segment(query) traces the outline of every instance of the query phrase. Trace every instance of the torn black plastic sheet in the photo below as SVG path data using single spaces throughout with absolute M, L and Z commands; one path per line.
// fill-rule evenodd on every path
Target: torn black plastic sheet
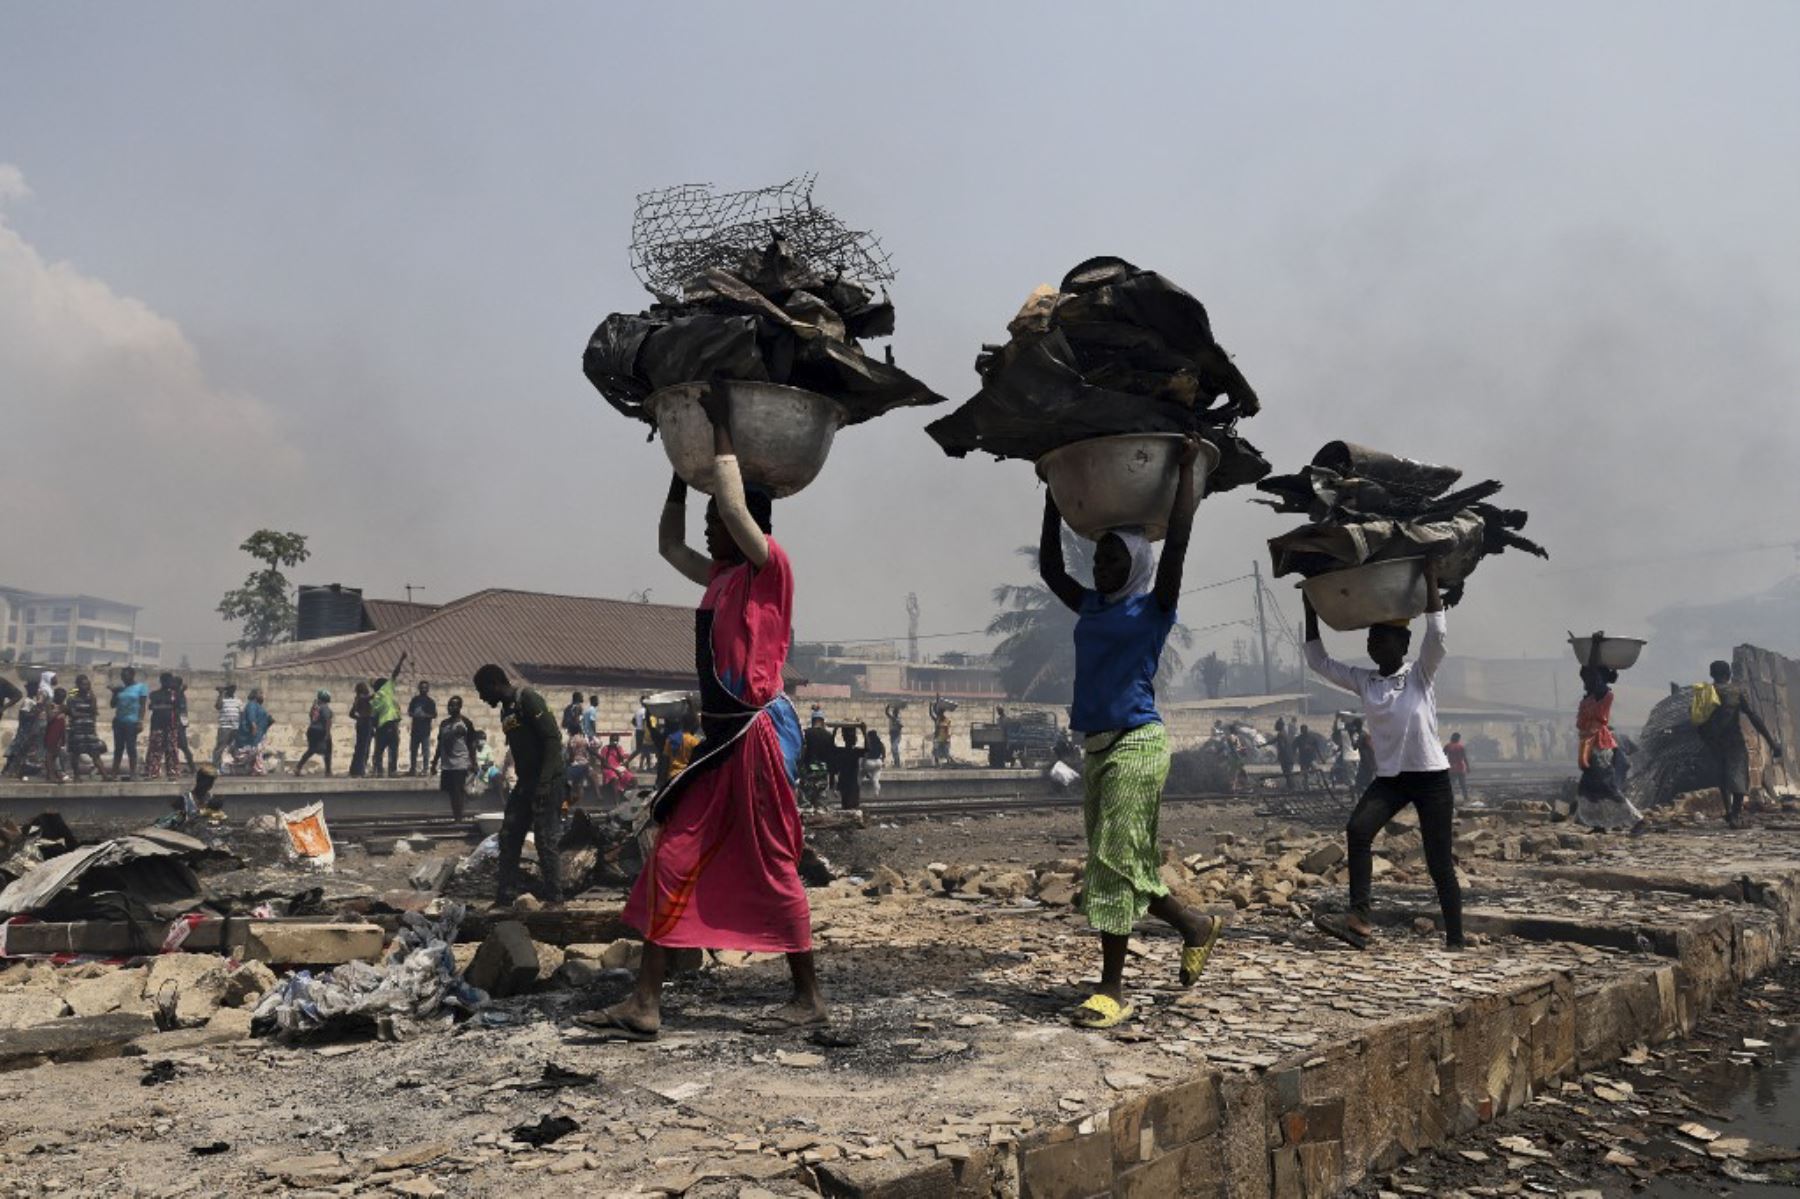
M 1213 338 L 1209 319 L 1201 302 L 1160 275 L 1111 256 L 1087 260 L 1066 274 L 1059 288 L 1039 287 L 1007 326 L 1012 338 L 1003 346 L 987 348 L 976 362 L 983 387 L 957 410 L 928 426 L 926 431 L 954 458 L 979 450 L 1003 458 L 1035 460 L 1054 449 L 1089 438 L 1130 433 L 1197 433 L 1218 447 L 1221 460 L 1206 482 L 1210 494 L 1258 481 L 1269 473 L 1268 461 L 1235 430 L 1239 419 L 1257 413 L 1261 403 L 1229 356 Z

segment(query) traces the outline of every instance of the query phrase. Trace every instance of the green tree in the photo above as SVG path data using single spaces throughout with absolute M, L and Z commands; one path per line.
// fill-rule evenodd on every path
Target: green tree
M 293 637 L 297 614 L 290 583 L 280 568 L 297 566 L 309 557 L 305 535 L 264 529 L 253 533 L 239 548 L 264 565 L 246 578 L 244 585 L 225 594 L 218 605 L 217 612 L 227 620 L 242 623 L 242 635 L 232 644 L 237 648 L 251 651 L 253 664 L 261 648 L 289 640 Z
M 1039 580 L 1026 584 L 1002 584 L 993 589 L 993 600 L 1002 610 L 991 619 L 986 633 L 999 639 L 992 652 L 999 665 L 1002 688 L 1011 698 L 1063 704 L 1072 699 L 1075 664 L 1073 637 L 1076 618 Z M 1063 528 L 1064 561 L 1070 575 L 1085 585 L 1091 585 L 1093 544 Z M 1191 645 L 1191 633 L 1179 624 L 1173 628 L 1162 656 L 1157 682 L 1159 689 L 1167 690 L 1182 671 L 1182 656 L 1177 648 Z M 1018 553 L 1031 563 L 1034 576 L 1037 572 L 1038 553 L 1036 545 L 1020 547 Z

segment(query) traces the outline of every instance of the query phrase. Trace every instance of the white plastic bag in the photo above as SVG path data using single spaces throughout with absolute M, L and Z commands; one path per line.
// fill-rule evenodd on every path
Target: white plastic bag
M 299 860 L 329 869 L 335 863 L 335 849 L 327 826 L 322 803 L 315 803 L 296 811 L 277 813 L 287 834 L 291 853 Z

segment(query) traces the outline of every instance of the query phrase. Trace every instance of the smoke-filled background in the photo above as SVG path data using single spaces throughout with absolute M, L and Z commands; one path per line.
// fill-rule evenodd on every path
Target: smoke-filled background
M 1508 555 L 1483 566 L 1453 624 L 1455 653 L 1553 656 L 1566 629 L 1636 632 L 1657 609 L 1761 592 L 1794 573 L 1800 489 L 1800 7 L 1661 5 L 1578 5 L 1017 5 L 116 5 L 0 6 L 0 389 L 10 497 L 0 529 L 0 584 L 93 592 L 146 604 L 142 623 L 201 666 L 216 662 L 231 634 L 211 609 L 250 567 L 235 546 L 259 525 L 308 533 L 316 556 L 295 577 L 442 602 L 488 585 L 691 602 L 693 593 L 653 552 L 666 461 L 581 378 L 580 349 L 602 315 L 645 303 L 625 257 L 635 193 L 680 181 L 746 188 L 817 170 L 817 199 L 882 237 L 899 267 L 897 360 L 958 402 L 974 390 L 973 358 L 1032 289 L 1092 254 L 1118 254 L 1161 271 L 1199 296 L 1267 407 L 1244 431 L 1285 471 L 1337 436 L 1503 478 L 1553 562 Z M 830 639 L 903 634 L 905 592 L 919 593 L 927 635 L 981 629 L 992 612 L 989 588 L 1025 568 L 1010 551 L 1035 536 L 1041 495 L 1025 465 L 946 459 L 920 430 L 933 413 L 917 410 L 847 431 L 820 482 L 776 514 L 799 571 L 799 634 Z M 1238 575 L 1289 522 L 1233 493 L 1202 509 L 1189 583 Z M 1201 592 L 1182 614 L 1195 627 L 1248 614 L 1244 589 Z

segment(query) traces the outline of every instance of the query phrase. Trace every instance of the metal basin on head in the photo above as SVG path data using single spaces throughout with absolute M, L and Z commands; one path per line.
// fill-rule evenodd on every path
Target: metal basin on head
M 1616 670 L 1624 670 L 1634 665 L 1647 642 L 1642 639 L 1607 636 L 1602 638 L 1599 657 L 1599 665 Z M 1583 666 L 1588 665 L 1592 636 L 1571 636 L 1569 641 L 1578 663 Z
M 730 398 L 732 439 L 743 481 L 767 489 L 776 499 L 791 496 L 809 485 L 823 467 L 844 414 L 839 404 L 827 396 L 797 388 L 770 383 L 733 381 L 726 384 Z M 661 389 L 646 400 L 671 464 L 686 484 L 708 494 L 714 494 L 712 424 L 698 402 L 705 385 L 692 382 Z
M 1112 529 L 1138 526 L 1151 541 L 1164 539 L 1179 481 L 1179 456 L 1184 438 L 1176 433 L 1113 434 L 1063 445 L 1037 459 L 1037 475 L 1047 483 L 1065 522 L 1080 535 L 1094 541 Z M 1194 465 L 1195 503 L 1204 495 L 1205 481 L 1220 459 L 1217 447 L 1202 440 L 1200 454 Z
M 697 710 L 697 697 L 694 693 L 686 691 L 665 691 L 648 695 L 642 702 L 647 714 L 660 720 L 677 718 L 685 714 L 692 700 Z
M 1333 571 L 1304 580 L 1299 586 L 1323 622 L 1336 631 L 1353 631 L 1392 621 L 1411 620 L 1424 612 L 1427 602 L 1423 556 L 1380 561 Z

